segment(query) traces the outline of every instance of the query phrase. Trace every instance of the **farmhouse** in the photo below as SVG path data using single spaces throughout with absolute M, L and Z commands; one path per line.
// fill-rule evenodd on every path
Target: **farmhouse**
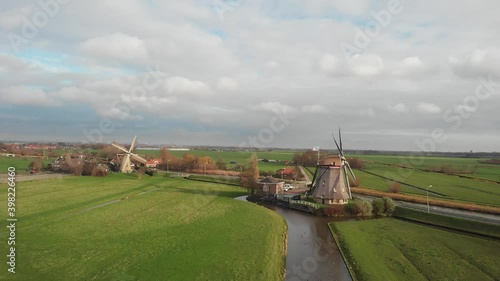
M 282 178 L 292 178 L 296 176 L 297 175 L 297 171 L 294 168 L 290 167 L 285 167 L 287 168 L 283 168 L 276 171 L 277 174 L 281 175 Z
M 271 194 L 280 194 L 284 192 L 284 181 L 271 177 L 273 176 L 269 176 L 257 182 L 258 186 L 257 191 L 257 195 L 263 196 Z
M 151 159 L 147 161 L 146 160 L 145 166 L 148 168 L 155 169 L 159 166 L 158 165 L 162 163 L 162 160 L 160 159 Z

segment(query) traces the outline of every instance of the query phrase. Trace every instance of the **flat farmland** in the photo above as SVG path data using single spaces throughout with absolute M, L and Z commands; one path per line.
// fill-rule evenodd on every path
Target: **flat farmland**
M 500 275 L 500 258 L 498 254 L 500 250 L 500 241 L 496 239 L 489 239 L 470 236 L 399 220 L 388 218 L 364 221 L 336 222 L 329 225 L 347 259 L 349 266 L 353 271 L 357 280 L 383 281 L 391 280 L 497 280 Z
M 177 178 L 145 177 L 139 180 L 133 175 L 114 174 L 105 178 L 81 177 L 17 183 L 17 209 L 16 274 L 9 274 L 5 268 L 0 274 L 0 280 L 256 280 L 282 280 L 285 262 L 284 247 L 287 223 L 277 213 L 233 198 L 246 193 L 243 189 L 228 185 L 195 182 Z M 2 185 L 0 197 L 7 198 L 7 187 Z M 7 241 L 7 232 L 0 232 L 0 240 Z M 3 243 L 0 249 L 2 253 L 7 253 L 7 243 Z M 0 208 L 7 210 L 6 200 L 1 200 Z M 4 211 L 0 218 L 4 223 L 7 217 Z

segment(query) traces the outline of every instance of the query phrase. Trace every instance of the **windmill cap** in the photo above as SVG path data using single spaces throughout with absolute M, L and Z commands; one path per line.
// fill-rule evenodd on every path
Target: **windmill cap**
M 328 156 L 321 158 L 318 160 L 319 165 L 325 165 L 336 166 L 340 166 L 341 164 L 341 159 L 339 155 L 328 155 Z

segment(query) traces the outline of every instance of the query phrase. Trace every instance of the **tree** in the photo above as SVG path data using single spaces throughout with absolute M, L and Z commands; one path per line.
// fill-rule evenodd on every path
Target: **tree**
M 384 211 L 387 216 L 391 216 L 394 211 L 396 206 L 395 205 L 392 199 L 388 197 L 383 197 L 382 199 L 384 203 Z
M 389 187 L 389 191 L 393 193 L 400 193 L 401 189 L 401 186 L 399 182 L 396 182 L 394 181 L 390 183 Z
M 41 170 L 43 167 L 43 162 L 41 160 L 37 159 L 38 160 L 35 160 L 29 163 L 28 167 L 30 168 L 28 169 L 35 170 Z
M 373 212 L 376 216 L 380 216 L 384 214 L 385 212 L 385 204 L 382 198 L 377 198 L 372 201 L 372 206 Z
M 196 156 L 192 154 L 188 153 L 187 153 L 183 155 L 183 159 L 184 167 L 186 170 L 192 170 L 196 168 L 197 160 L 198 160 Z
M 364 164 L 363 160 L 362 160 L 358 158 L 347 158 L 347 161 L 352 169 L 364 169 Z
M 218 158 L 216 162 L 216 165 L 218 169 L 222 170 L 226 170 L 227 168 L 227 166 L 223 158 Z
M 111 145 L 105 145 L 99 152 L 99 156 L 108 160 L 115 158 L 118 153 L 121 153 L 121 151 L 113 146 Z
M 293 158 L 293 160 L 296 165 L 309 166 L 316 166 L 318 158 L 318 155 L 316 151 L 311 150 L 303 153 L 296 153 Z
M 163 163 L 167 163 L 172 157 L 168 148 L 167 147 L 163 147 L 160 151 L 160 157 Z
M 355 200 L 354 207 L 354 214 L 357 216 L 371 216 L 372 214 L 372 205 L 371 203 L 365 200 Z
M 240 174 L 240 182 L 242 186 L 248 190 L 250 194 L 255 194 L 255 193 L 257 186 L 257 182 L 259 175 L 258 160 L 256 155 L 252 154 L 248 163 L 248 167 Z

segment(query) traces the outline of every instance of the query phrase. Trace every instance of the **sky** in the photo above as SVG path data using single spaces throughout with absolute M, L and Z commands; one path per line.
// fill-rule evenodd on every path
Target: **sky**
M 43 0 L 39 1 L 1 1 L 0 6 L 0 141 L 13 140 L 27 141 L 128 142 L 136 135 L 140 144 L 213 145 L 249 147 L 335 148 L 331 134 L 341 128 L 344 149 L 430 151 L 500 151 L 500 16 L 500 2 L 495 0 L 463 1 L 442 0 L 433 2 L 404 0 L 381 1 L 219 0 L 212 1 L 106 0 Z

